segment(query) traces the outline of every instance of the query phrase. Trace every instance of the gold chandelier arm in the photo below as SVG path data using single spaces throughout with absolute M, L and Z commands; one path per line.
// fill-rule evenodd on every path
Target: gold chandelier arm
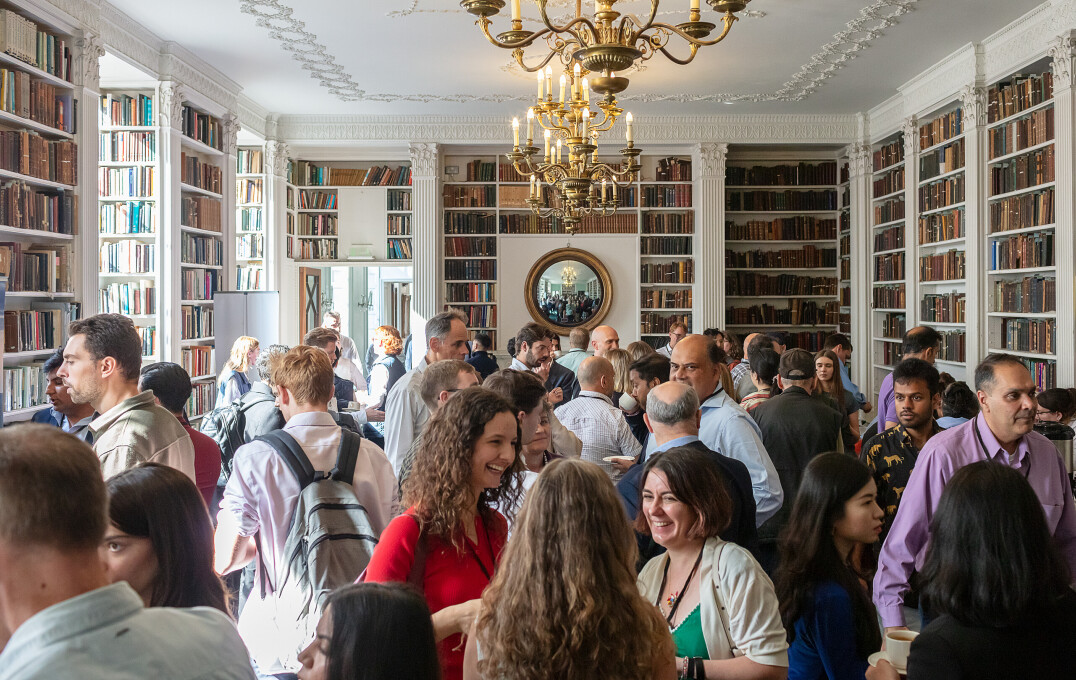
M 699 40 L 688 35 L 676 26 L 663 23 L 656 23 L 653 27 L 664 29 L 679 36 L 695 46 L 700 47 L 712 46 L 722 41 L 729 33 L 734 22 L 738 20 L 736 16 L 728 11 L 722 20 L 724 23 L 724 29 L 718 37 L 712 40 Z M 662 48 L 662 52 L 669 56 L 667 52 Z
M 537 39 L 551 32 L 551 28 L 544 29 L 532 33 L 526 37 L 516 41 L 502 42 L 490 33 L 490 29 L 492 22 L 486 17 L 480 17 L 476 22 L 480 27 L 483 34 L 492 45 L 506 49 L 521 49 L 530 46 Z
M 698 51 L 699 47 L 696 43 L 690 43 L 690 55 L 685 59 L 681 59 L 673 55 L 667 48 L 663 46 L 659 48 L 659 51 L 666 56 L 669 60 L 681 65 L 685 65 L 693 61 Z
M 513 55 L 520 66 L 525 72 L 534 72 L 539 71 L 545 67 L 553 58 L 559 54 L 559 51 L 550 51 L 545 58 L 540 61 L 536 66 L 532 67 L 527 66 L 524 62 L 524 52 L 523 48 L 517 48 L 513 51 Z
M 618 30 L 623 36 L 629 24 L 633 24 L 639 29 L 632 32 L 626 44 L 632 44 L 644 33 L 654 25 L 658 10 L 659 0 L 650 0 L 651 7 L 646 23 L 640 23 L 639 19 L 633 14 L 625 14 L 621 19 L 621 25 Z

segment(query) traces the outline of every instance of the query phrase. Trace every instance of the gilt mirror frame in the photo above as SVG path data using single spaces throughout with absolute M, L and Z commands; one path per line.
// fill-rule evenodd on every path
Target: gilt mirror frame
M 608 270 L 598 258 L 586 251 L 574 248 L 567 247 L 551 251 L 542 256 L 531 268 L 526 278 L 524 297 L 529 314 L 534 321 L 551 329 L 559 335 L 568 336 L 573 328 L 582 328 L 590 330 L 598 326 L 610 311 L 613 298 L 613 288 Z M 577 261 L 593 270 L 597 275 L 602 287 L 601 303 L 597 310 L 587 319 L 581 323 L 570 325 L 563 325 L 552 321 L 544 316 L 539 305 L 538 292 L 539 283 L 543 274 L 552 266 L 569 260 Z

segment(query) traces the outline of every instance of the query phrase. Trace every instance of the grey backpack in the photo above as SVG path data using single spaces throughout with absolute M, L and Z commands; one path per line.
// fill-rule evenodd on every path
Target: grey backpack
M 294 438 L 281 429 L 256 438 L 269 444 L 282 457 L 297 480 L 301 489 L 286 540 L 279 573 L 268 575 L 264 560 L 261 566 L 263 599 L 268 585 L 274 593 L 277 623 L 291 625 L 306 632 L 305 640 L 311 639 L 322 611 L 325 598 L 335 589 L 354 582 L 367 566 L 377 542 L 377 532 L 373 529 L 366 510 L 356 496 L 351 484 L 362 437 L 341 427 L 342 438 L 335 468 L 327 472 L 314 470 L 309 459 Z M 294 660 L 300 649 L 281 652 Z

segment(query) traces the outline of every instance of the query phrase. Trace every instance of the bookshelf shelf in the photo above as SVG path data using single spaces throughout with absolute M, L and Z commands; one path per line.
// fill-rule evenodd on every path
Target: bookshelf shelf
M 55 189 L 74 190 L 75 186 L 38 178 L 31 176 L 8 170 L 0 169 L 0 178 L 18 180 L 30 185 L 45 188 Z
M 1009 160 L 1050 146 L 1055 143 L 1055 139 L 1053 139 L 1040 143 L 993 158 L 988 159 L 989 165 L 995 165 Z
M 0 64 L 11 66 L 30 75 L 35 79 L 42 80 L 55 87 L 67 90 L 75 90 L 74 84 L 5 53 L 0 52 Z
M 192 138 L 184 134 L 181 137 L 181 145 L 196 152 L 212 156 L 223 156 L 224 152 L 209 145 Z
M 955 176 L 965 172 L 966 168 L 963 166 L 934 176 L 922 179 L 917 183 L 919 187 L 925 186 L 941 180 Z
M 987 312 L 987 317 L 1002 318 L 1018 318 L 1041 319 L 1052 319 L 1057 317 L 1057 312 L 1037 313 L 1015 312 Z
M 966 243 L 966 237 L 960 237 L 941 241 L 929 242 L 921 242 L 919 245 L 920 248 L 936 248 L 949 246 Z
M 872 172 L 872 176 L 877 176 L 883 174 L 887 172 L 904 166 L 905 164 L 904 160 L 900 161 L 892 164 L 877 168 Z
M 44 135 L 64 139 L 74 139 L 75 135 L 32 120 L 27 118 L 22 117 L 6 111 L 0 110 L 0 121 L 29 129 Z
M 954 143 L 965 138 L 965 134 L 963 132 L 936 143 L 920 150 L 920 154 L 924 155 L 932 152 Z
M 893 192 L 880 196 L 872 198 L 872 202 L 880 202 L 891 199 L 903 196 L 905 192 L 905 189 L 900 189 Z
M 965 201 L 962 201 L 940 207 L 922 211 L 918 214 L 921 216 L 925 216 L 950 211 L 956 209 L 965 207 Z
M 991 239 L 1004 238 L 1016 234 L 1053 230 L 1055 227 L 1055 223 L 1053 223 L 1043 225 L 1033 226 L 1023 228 L 1000 231 L 988 234 L 986 234 L 986 238 Z
M 1052 98 L 1035 105 L 1034 105 L 1012 114 L 1006 117 L 990 123 L 986 126 L 988 130 L 1003 126 L 1008 123 L 1029 115 L 1034 112 L 1051 106 L 1055 103 Z
M 185 183 L 180 182 L 180 187 L 183 192 L 192 193 L 219 199 L 223 199 L 223 195 L 219 193 L 204 189 Z
M 5 240 L 10 239 L 14 240 L 37 241 L 45 240 L 66 241 L 70 241 L 74 240 L 75 236 L 71 234 L 65 234 L 41 230 L 0 225 L 0 240 Z
M 878 224 L 873 226 L 872 229 L 880 229 L 893 226 L 902 225 L 906 223 L 906 218 L 900 218 L 891 221 Z
M 1033 273 L 1051 273 L 1055 271 L 1055 267 L 1051 266 L 1046 267 L 1035 267 L 1011 269 L 988 270 L 988 274 L 993 275 L 1019 275 Z
M 1021 189 L 1016 190 L 1009 192 L 988 197 L 988 201 L 993 202 L 1024 194 L 1030 193 L 1057 186 L 1055 181 L 1048 182 Z
M 222 233 L 218 231 L 209 230 L 180 224 L 180 229 L 185 232 L 214 237 L 221 237 Z

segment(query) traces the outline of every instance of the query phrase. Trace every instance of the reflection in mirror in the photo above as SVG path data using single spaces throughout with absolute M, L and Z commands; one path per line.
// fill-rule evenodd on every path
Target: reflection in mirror
M 540 312 L 546 321 L 559 326 L 572 327 L 582 325 L 592 318 L 601 305 L 604 295 L 602 283 L 597 273 L 586 264 L 577 260 L 569 259 L 553 263 L 543 271 L 537 283 L 537 299 Z

